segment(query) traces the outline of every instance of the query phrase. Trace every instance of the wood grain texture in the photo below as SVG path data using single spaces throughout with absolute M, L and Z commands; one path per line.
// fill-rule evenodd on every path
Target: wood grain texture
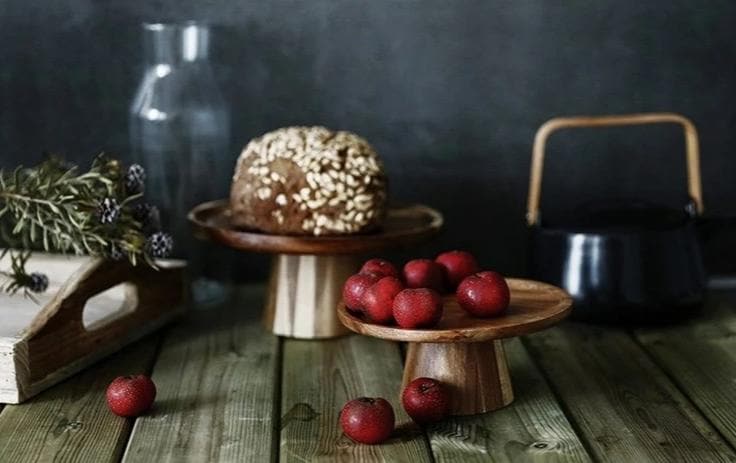
M 406 329 L 395 326 L 387 326 L 370 323 L 361 317 L 348 312 L 342 300 L 337 307 L 339 320 L 351 330 L 358 333 L 389 340 L 412 342 L 454 343 L 461 342 L 478 342 L 518 336 L 542 329 L 558 322 L 569 314 L 572 302 L 568 294 L 560 288 L 544 283 L 531 280 L 508 278 L 507 282 L 511 291 L 511 299 L 509 307 L 503 316 L 492 318 L 480 318 L 471 316 L 459 306 L 454 295 L 446 295 L 443 300 L 444 312 L 437 326 L 430 329 Z
M 0 414 L 0 462 L 48 462 L 52 461 L 83 462 L 119 462 L 133 421 L 113 415 L 108 409 L 105 398 L 105 391 L 110 382 L 117 376 L 148 372 L 153 361 L 159 340 L 153 337 L 149 337 L 124 349 L 118 353 L 23 404 L 6 406 Z
M 185 263 L 178 261 L 162 261 L 159 270 L 141 265 L 134 267 L 127 263 L 85 258 L 66 259 L 66 266 L 56 269 L 65 273 L 66 280 L 44 306 L 38 306 L 29 299 L 24 299 L 25 304 L 15 302 L 10 306 L 0 308 L 27 321 L 28 312 L 35 313 L 23 329 L 15 336 L 0 338 L 0 400 L 12 403 L 20 402 L 102 358 L 161 326 L 182 312 L 185 299 L 184 279 Z M 102 305 L 116 305 L 120 309 L 85 326 L 84 317 L 88 300 L 118 285 L 125 286 L 118 299 L 105 299 Z M 59 257 L 38 255 L 31 261 L 33 265 L 58 264 Z M 3 297 L 4 302 L 14 301 L 24 296 L 18 295 L 11 298 Z M 55 274 L 52 280 L 59 281 Z
M 278 355 L 278 338 L 264 332 L 256 318 L 262 301 L 262 286 L 246 288 L 236 293 L 237 307 L 231 302 L 220 309 L 191 311 L 185 322 L 173 328 L 162 348 L 153 370 L 153 379 L 158 388 L 157 403 L 152 412 L 136 421 L 123 461 L 128 462 L 149 462 L 218 461 L 223 462 L 268 461 L 273 457 L 274 441 L 273 416 L 278 412 L 273 408 L 278 399 L 276 386 Z M 245 301 L 248 311 L 242 306 Z
M 526 337 L 532 355 L 541 366 L 560 400 L 564 403 L 569 417 L 597 460 L 617 462 L 622 461 L 736 461 L 736 456 L 732 450 L 632 339 L 628 334 L 612 328 L 596 327 L 579 324 L 568 324 Z
M 395 344 L 361 336 L 351 336 L 327 341 L 315 342 L 292 340 L 284 340 L 280 462 L 359 461 L 410 462 L 431 461 L 425 436 L 409 420 L 397 398 L 401 380 L 401 365 L 399 347 Z M 382 397 L 392 403 L 397 419 L 397 430 L 392 438 L 384 444 L 372 446 L 357 444 L 342 434 L 338 420 L 339 412 L 347 401 L 363 396 Z
M 420 243 L 436 235 L 443 226 L 443 215 L 432 208 L 418 204 L 390 207 L 381 230 L 371 233 L 358 235 L 306 236 L 272 235 L 256 232 L 241 230 L 231 224 L 229 208 L 229 200 L 220 200 L 199 204 L 187 215 L 198 237 L 210 239 L 235 249 L 257 252 L 297 254 L 325 254 L 329 255 L 371 253 L 387 248 Z
M 514 397 L 502 340 L 474 343 L 409 343 L 407 351 L 401 391 L 414 379 L 422 377 L 433 378 L 443 382 L 451 392 L 450 415 L 469 415 L 483 413 L 499 409 L 511 403 Z
M 690 320 L 686 323 L 664 327 L 635 330 L 635 335 L 641 344 L 678 385 L 698 408 L 732 445 L 736 447 L 736 391 L 733 386 L 736 375 L 736 293 L 722 293 L 717 295 L 711 294 L 700 317 Z
M 269 284 L 269 291 L 264 314 L 264 323 L 268 329 L 276 335 L 306 339 L 335 337 L 347 334 L 348 330 L 338 320 L 335 308 L 341 298 L 343 284 L 348 277 L 359 270 L 360 262 L 357 257 L 350 255 L 325 256 L 321 255 L 297 255 L 277 254 L 273 259 Z
M 504 341 L 510 372 L 516 386 L 516 397 L 512 406 L 481 415 L 462 417 L 452 417 L 427 429 L 435 461 L 440 462 L 526 462 L 590 462 L 590 458 L 543 377 L 518 339 Z

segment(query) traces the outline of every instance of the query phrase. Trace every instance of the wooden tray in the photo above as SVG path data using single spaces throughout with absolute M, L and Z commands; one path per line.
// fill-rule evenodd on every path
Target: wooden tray
M 338 320 L 334 309 L 341 296 L 341 291 L 345 280 L 360 268 L 360 254 L 373 253 L 392 247 L 407 246 L 427 240 L 439 232 L 443 223 L 442 215 L 432 208 L 418 204 L 389 208 L 383 228 L 376 233 L 357 235 L 325 236 L 300 236 L 272 235 L 239 229 L 231 224 L 228 200 L 218 200 L 201 204 L 193 209 L 188 216 L 198 237 L 215 241 L 237 250 L 270 253 L 274 254 L 269 283 L 269 291 L 264 318 L 265 325 L 276 335 L 306 339 L 335 337 L 346 334 L 347 330 Z
M 36 296 L 38 303 L 19 293 L 12 295 L 0 293 L 0 403 L 19 403 L 163 325 L 183 310 L 185 301 L 184 262 L 172 260 L 159 260 L 159 270 L 97 259 L 35 253 L 27 263 L 29 271 L 41 271 L 49 277 L 49 289 Z M 0 263 L 3 269 L 9 266 L 8 257 Z
M 398 327 L 372 324 L 360 316 L 349 312 L 341 301 L 337 308 L 338 317 L 345 326 L 354 332 L 378 338 L 409 343 L 404 370 L 402 389 L 415 378 L 428 377 L 440 380 L 452 388 L 451 413 L 457 415 L 477 414 L 497 409 L 507 405 L 513 400 L 513 391 L 501 339 L 523 335 L 543 329 L 565 318 L 571 311 L 572 299 L 564 290 L 551 285 L 526 279 L 506 279 L 511 291 L 510 307 L 503 316 L 495 318 L 479 318 L 471 316 L 461 308 L 453 295 L 445 295 L 443 316 L 438 325 L 430 329 L 403 329 Z

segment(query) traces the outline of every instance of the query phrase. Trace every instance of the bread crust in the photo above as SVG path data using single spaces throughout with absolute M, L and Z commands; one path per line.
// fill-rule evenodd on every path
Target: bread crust
M 249 142 L 238 159 L 232 184 L 230 200 L 232 219 L 235 225 L 272 234 L 303 235 L 337 235 L 369 232 L 379 227 L 385 215 L 387 195 L 387 182 L 382 162 L 376 152 L 363 138 L 346 131 L 333 131 L 324 127 L 287 127 L 270 132 Z

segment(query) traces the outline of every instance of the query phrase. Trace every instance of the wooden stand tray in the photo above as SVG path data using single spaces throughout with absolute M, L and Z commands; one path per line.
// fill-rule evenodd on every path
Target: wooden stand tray
M 185 262 L 170 260 L 158 261 L 159 270 L 141 265 L 134 267 L 127 263 L 80 257 L 44 254 L 34 254 L 27 264 L 29 271 L 41 271 L 49 277 L 49 288 L 43 293 L 35 296 L 38 303 L 26 297 L 20 292 L 13 295 L 0 292 L 0 403 L 19 403 L 163 325 L 184 310 L 185 292 L 184 278 Z M 7 258 L 0 262 L 4 268 L 8 266 Z
M 430 377 L 441 381 L 451 388 L 451 415 L 466 415 L 488 412 L 508 405 L 513 399 L 513 391 L 501 339 L 535 332 L 558 322 L 568 315 L 571 309 L 572 299 L 560 288 L 536 281 L 520 279 L 506 279 L 511 291 L 511 303 L 505 315 L 495 318 L 473 318 L 459 306 L 453 294 L 444 297 L 444 314 L 438 325 L 431 329 L 406 329 L 369 323 L 360 316 L 349 312 L 341 301 L 337 308 L 338 317 L 345 326 L 354 332 L 378 338 L 409 343 L 404 370 L 402 389 L 415 378 Z
M 429 239 L 441 229 L 443 222 L 442 215 L 434 209 L 421 205 L 410 205 L 390 208 L 382 229 L 375 233 L 360 235 L 320 236 L 299 236 L 273 235 L 239 229 L 231 224 L 230 213 L 227 199 L 200 204 L 188 214 L 198 237 L 215 241 L 237 250 L 270 253 L 274 254 L 269 283 L 269 290 L 264 319 L 267 328 L 277 335 L 304 339 L 327 338 L 346 334 L 347 330 L 338 320 L 334 308 L 341 297 L 342 286 L 347 278 L 359 269 L 361 254 L 374 253 L 392 247 L 412 245 Z

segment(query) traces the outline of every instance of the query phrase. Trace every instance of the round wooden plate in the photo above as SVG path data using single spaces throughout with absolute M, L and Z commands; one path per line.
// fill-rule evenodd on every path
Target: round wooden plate
M 373 252 L 388 247 L 418 243 L 437 233 L 442 228 L 443 220 L 441 213 L 429 207 L 418 204 L 389 208 L 383 228 L 375 233 L 356 235 L 324 236 L 317 237 L 307 236 L 271 235 L 237 228 L 231 224 L 227 199 L 203 203 L 189 211 L 188 218 L 193 224 L 197 233 L 220 243 L 236 249 L 259 252 L 291 254 L 318 254 L 329 255 Z
M 553 324 L 567 316 L 571 309 L 572 300 L 568 294 L 560 288 L 544 283 L 530 280 L 510 278 L 506 280 L 511 290 L 511 302 L 506 314 L 496 318 L 479 318 L 471 316 L 458 305 L 454 295 L 445 295 L 443 316 L 438 325 L 430 329 L 405 329 L 394 326 L 372 324 L 360 316 L 349 313 L 341 300 L 338 306 L 338 317 L 345 326 L 354 332 L 388 340 L 427 343 L 466 343 L 487 341 L 517 336 L 537 331 Z

